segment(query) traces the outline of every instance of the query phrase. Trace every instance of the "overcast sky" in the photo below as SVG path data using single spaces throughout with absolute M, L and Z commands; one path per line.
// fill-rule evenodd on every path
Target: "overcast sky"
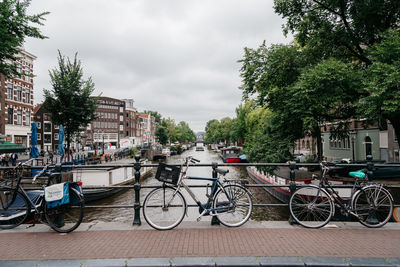
M 26 40 L 25 49 L 37 57 L 34 66 L 34 90 L 35 104 L 43 101 L 43 88 L 50 89 L 48 70 L 57 67 L 57 50 L 72 59 L 76 51 L 86 77 L 91 76 L 95 84 L 95 94 L 119 99 L 126 98 L 133 98 L 139 111 L 148 110 L 158 111 L 164 117 L 171 117 L 177 122 L 186 121 L 194 131 L 203 131 L 208 120 L 235 116 L 235 108 L 241 103 L 241 92 L 238 88 L 241 82 L 239 74 L 240 65 L 237 61 L 243 57 L 244 47 L 256 48 L 265 40 L 268 45 L 274 43 L 289 43 L 292 39 L 283 37 L 282 28 L 283 20 L 273 12 L 273 0 L 211 0 L 207 1 L 183 0 L 111 0 L 33 0 L 28 10 L 29 14 L 45 11 L 51 12 L 40 31 L 50 39 L 40 40 L 30 38 Z

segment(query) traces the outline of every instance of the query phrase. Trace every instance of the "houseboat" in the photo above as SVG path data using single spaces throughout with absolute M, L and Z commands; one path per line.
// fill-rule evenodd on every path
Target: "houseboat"
M 275 172 L 275 174 L 271 174 L 257 170 L 257 168 L 253 166 L 247 167 L 247 171 L 249 176 L 251 180 L 258 184 L 271 185 L 267 187 L 263 187 L 266 191 L 280 201 L 284 203 L 289 203 L 290 197 L 290 179 L 284 177 L 289 177 L 289 170 L 282 169 Z M 312 173 L 305 171 L 296 171 L 296 185 L 319 184 L 319 180 L 313 179 L 311 177 Z M 351 188 L 337 188 L 334 190 L 338 191 L 339 195 L 342 199 L 350 198 L 351 192 Z M 330 180 L 330 182 L 333 186 L 336 185 L 343 185 L 343 182 L 339 180 Z
M 135 169 L 132 167 L 121 167 L 116 166 L 116 168 L 106 170 L 104 169 L 86 169 L 83 173 L 81 168 L 73 171 L 73 181 L 82 181 L 83 184 L 82 189 L 85 201 L 85 202 L 89 202 L 99 200 L 116 194 L 126 189 L 127 188 L 115 187 L 108 187 L 111 186 L 121 186 L 131 184 L 133 184 L 135 180 Z M 152 168 L 150 167 L 143 167 L 140 169 L 141 179 L 151 174 Z M 144 161 L 143 164 L 147 164 Z
M 241 149 L 240 147 L 230 146 L 232 147 L 221 148 L 220 151 L 220 155 L 224 163 L 238 163 L 242 162 L 241 158 L 239 157 L 240 155 Z

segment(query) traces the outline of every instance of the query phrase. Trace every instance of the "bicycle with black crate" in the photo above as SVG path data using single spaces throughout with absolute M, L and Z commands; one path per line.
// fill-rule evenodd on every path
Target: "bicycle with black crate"
M 15 168 L 4 170 L 0 182 L 0 229 L 11 229 L 23 224 L 30 224 L 32 227 L 36 222 L 40 222 L 49 226 L 54 230 L 61 233 L 68 233 L 76 229 L 82 223 L 84 208 L 84 201 L 80 182 L 75 182 L 57 183 L 61 174 L 60 172 L 50 172 L 48 169 L 49 165 L 46 166 L 33 177 L 32 183 L 37 183 L 44 176 L 46 180 L 41 190 L 26 190 L 22 187 L 21 182 L 27 169 L 26 167 L 32 160 L 23 163 L 19 163 Z
M 150 226 L 158 230 L 167 230 L 172 229 L 180 224 L 187 213 L 187 202 L 180 190 L 185 189 L 198 206 L 199 210 L 199 215 L 196 221 L 200 221 L 202 217 L 208 215 L 217 217 L 220 223 L 228 227 L 237 227 L 243 225 L 250 217 L 253 206 L 251 195 L 247 189 L 240 185 L 230 182 L 224 178 L 222 182 L 219 177 L 215 178 L 187 176 L 187 172 L 190 163 L 195 164 L 201 161 L 190 156 L 186 158 L 183 164 L 179 166 L 171 165 L 160 163 L 155 178 L 164 184 L 148 193 L 143 203 L 143 214 L 145 219 Z M 184 180 L 191 180 L 212 181 L 210 193 L 206 192 L 207 202 L 202 204 Z M 227 174 L 229 170 L 216 168 L 214 169 L 218 174 L 223 176 Z

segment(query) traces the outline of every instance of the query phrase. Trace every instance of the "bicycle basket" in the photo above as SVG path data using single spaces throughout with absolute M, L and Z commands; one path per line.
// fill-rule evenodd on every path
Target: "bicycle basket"
M 20 170 L 14 168 L 12 169 L 4 170 L 3 174 L 0 179 L 0 187 L 5 187 L 13 189 L 16 189 L 18 185 L 19 179 L 20 179 L 22 174 Z
M 157 172 L 155 178 L 160 181 L 166 183 L 174 184 L 175 185 L 178 183 L 181 167 L 179 166 L 168 165 L 163 163 L 160 163 L 157 169 Z

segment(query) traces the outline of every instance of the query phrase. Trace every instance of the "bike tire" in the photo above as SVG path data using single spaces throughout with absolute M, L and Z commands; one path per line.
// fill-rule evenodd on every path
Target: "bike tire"
M 304 227 L 309 228 L 319 228 L 325 226 L 331 219 L 334 213 L 334 208 L 333 201 L 329 195 L 324 189 L 320 189 L 316 186 L 305 186 L 307 187 L 302 187 L 296 190 L 291 197 L 289 203 L 289 207 L 290 213 L 292 217 L 296 222 Z
M 28 200 L 26 196 L 19 191 L 14 189 L 6 188 L 0 188 L 0 229 L 11 229 L 16 227 L 20 225 L 25 222 L 28 217 L 30 213 L 30 205 Z
M 78 228 L 81 223 L 83 219 L 84 213 L 84 200 L 76 189 L 70 187 L 70 203 L 59 206 L 52 208 L 47 207 L 46 203 L 44 203 L 45 218 L 49 226 L 54 230 L 60 233 L 68 233 L 73 231 Z
M 392 216 L 393 210 L 393 202 L 391 194 L 384 188 L 380 186 L 376 185 L 370 185 L 362 188 L 360 190 L 354 197 L 352 206 L 353 210 L 357 215 L 360 223 L 367 227 L 372 228 L 378 228 L 383 226 L 389 221 Z
M 186 205 L 186 201 L 182 194 L 174 188 L 167 186 L 162 186 L 164 187 L 157 188 L 148 193 L 143 203 L 143 215 L 146 221 L 149 225 L 155 229 L 160 230 L 168 230 L 172 229 L 181 223 L 186 213 L 187 206 Z
M 233 184 L 231 185 L 226 185 L 216 193 L 213 203 L 213 212 L 220 222 L 224 225 L 228 227 L 238 227 L 242 225 L 248 221 L 250 217 L 252 212 L 253 206 L 251 195 L 247 189 L 239 185 Z M 231 203 L 230 198 L 232 201 Z

